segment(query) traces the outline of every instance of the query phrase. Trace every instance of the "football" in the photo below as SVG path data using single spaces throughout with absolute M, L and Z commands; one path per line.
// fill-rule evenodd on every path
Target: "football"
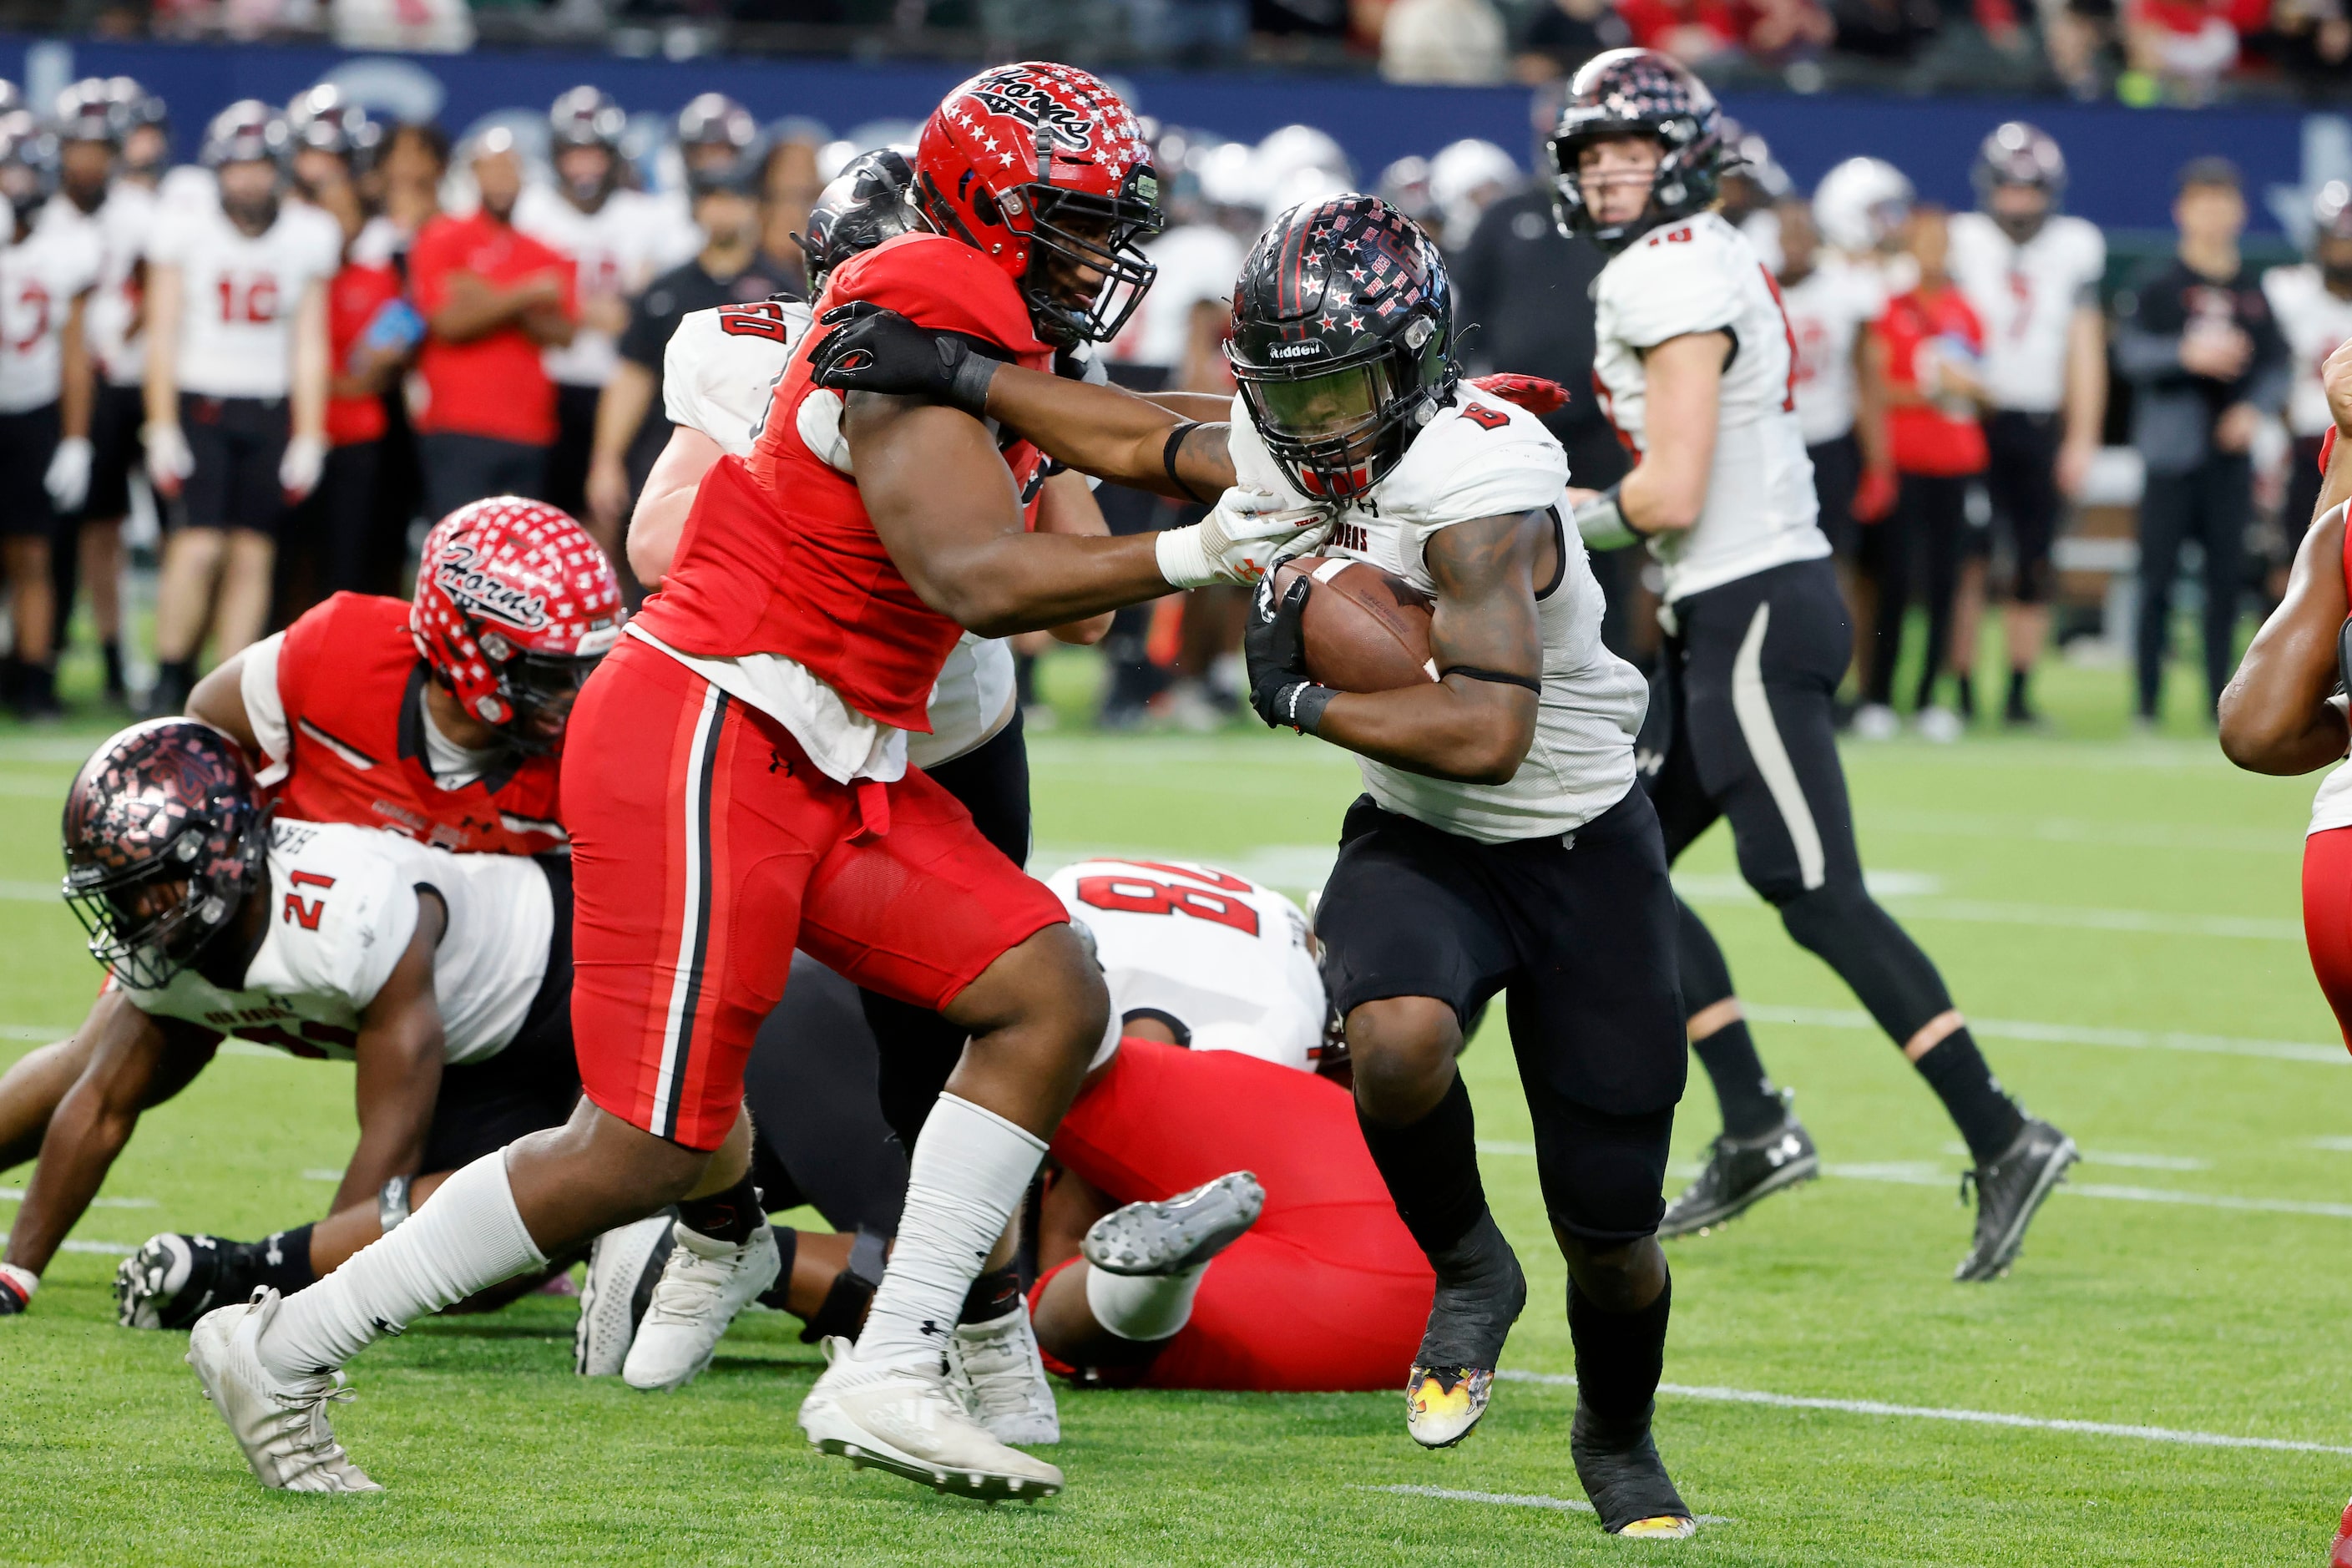
M 1402 579 L 1368 563 L 1306 555 L 1277 567 L 1276 588 L 1278 595 L 1302 572 L 1311 576 L 1315 584 L 1305 605 L 1302 627 L 1308 671 L 1317 681 L 1341 690 L 1362 692 L 1390 690 L 1436 680 L 1429 640 L 1433 601 Z

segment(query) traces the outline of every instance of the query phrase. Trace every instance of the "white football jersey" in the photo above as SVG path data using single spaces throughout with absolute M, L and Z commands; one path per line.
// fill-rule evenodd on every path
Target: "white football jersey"
M 445 932 L 436 951 L 434 987 L 443 1023 L 445 1060 L 452 1064 L 484 1060 L 505 1049 L 519 1031 L 545 975 L 554 912 L 544 871 L 523 856 L 452 854 L 380 829 L 280 820 L 272 823 L 268 864 L 271 918 L 240 989 L 224 989 L 184 968 L 161 989 L 121 988 L 148 1015 L 178 1018 L 301 1056 L 352 1059 L 361 1016 L 375 999 L 415 934 L 421 887 L 438 892 L 448 912 Z
M 512 225 L 574 262 L 578 300 L 583 309 L 599 299 L 629 299 L 640 292 L 654 276 L 662 237 L 656 199 L 637 190 L 614 189 L 593 213 L 583 212 L 552 185 L 527 184 L 517 199 Z M 602 388 L 610 379 L 618 363 L 617 338 L 583 324 L 568 345 L 545 349 L 542 361 L 550 377 L 561 384 Z
M 1062 868 L 1046 883 L 1093 937 L 1117 1022 L 1139 1012 L 1163 1015 L 1189 1030 L 1191 1049 L 1233 1051 L 1303 1070 L 1315 1070 L 1320 1060 L 1328 1006 L 1302 910 L 1279 892 L 1223 870 L 1190 862 L 1150 862 L 1097 859 Z
M 1803 441 L 1810 447 L 1844 437 L 1853 430 L 1856 416 L 1855 346 L 1862 328 L 1883 313 L 1885 303 L 1874 275 L 1852 267 L 1825 250 L 1815 268 L 1798 282 L 1780 284 L 1780 296 L 1796 347 L 1795 407 Z
M 812 319 L 811 306 L 796 300 L 770 300 L 690 312 L 682 317 L 664 352 L 663 397 L 669 422 L 704 433 L 730 455 L 747 455 L 765 421 L 773 390 Z M 908 760 L 918 767 L 935 767 L 973 750 L 1003 729 L 1013 699 L 1015 669 L 1008 642 L 965 634 L 950 652 L 929 701 L 931 733 L 908 735 Z
M 1559 561 L 1556 580 L 1538 594 L 1543 646 L 1542 683 L 1534 742 L 1513 780 L 1502 785 L 1433 779 L 1358 756 L 1368 792 L 1385 808 L 1480 842 L 1509 842 L 1570 832 L 1617 803 L 1635 779 L 1632 743 L 1646 708 L 1646 684 L 1637 671 L 1600 642 L 1604 600 L 1580 538 L 1565 522 L 1566 455 L 1536 416 L 1467 384 L 1415 435 L 1399 464 L 1367 494 L 1339 510 L 1320 554 L 1369 562 L 1434 595 L 1423 552 L 1431 536 L 1452 524 L 1538 510 L 1551 510 Z M 1260 439 L 1238 395 L 1229 440 L 1238 481 L 1303 504 Z
M 1716 443 L 1706 501 L 1694 528 L 1653 538 L 1649 546 L 1663 570 L 1666 603 L 1786 563 L 1827 556 L 1831 547 L 1820 529 L 1811 466 L 1796 413 L 1794 335 L 1773 279 L 1744 237 L 1712 212 L 1656 228 L 1610 260 L 1596 280 L 1596 370 L 1613 425 L 1639 449 L 1646 448 L 1643 356 L 1647 351 L 1676 336 L 1721 331 L 1732 337 L 1733 350 L 1720 384 Z
M 140 310 L 134 276 L 157 217 L 157 198 L 148 188 L 120 179 L 113 182 L 97 213 L 85 215 L 67 198 L 53 199 L 43 207 L 37 227 L 58 226 L 87 229 L 100 250 L 98 284 L 86 310 L 84 332 L 99 373 L 108 384 L 120 387 L 140 386 L 144 372 L 144 337 L 132 330 Z
M 176 362 L 177 384 L 184 392 L 211 396 L 274 399 L 288 395 L 291 380 L 293 327 L 306 289 L 331 277 L 340 267 L 344 237 L 337 222 L 314 207 L 289 200 L 283 202 L 271 226 L 257 237 L 246 235 L 216 204 L 165 204 L 146 252 L 152 265 L 177 266 L 181 274 L 181 323 Z
M 75 300 L 94 289 L 100 279 L 101 254 L 96 226 L 85 220 L 79 223 L 36 224 L 26 239 L 0 251 L 0 413 L 21 413 L 58 402 L 61 386 L 62 335 Z M 58 197 L 49 205 L 67 205 Z
M 2334 426 L 2320 374 L 2328 356 L 2352 335 L 2352 302 L 2328 290 L 2316 266 L 2304 264 L 2273 268 L 2263 275 L 2261 286 L 2291 353 L 2293 380 L 2286 416 L 2290 430 L 2296 437 L 2322 437 Z
M 2052 215 L 2030 240 L 2019 246 L 1985 213 L 1968 212 L 1952 215 L 1948 270 L 1979 317 L 1984 330 L 1983 376 L 1996 408 L 2032 413 L 2054 413 L 2063 405 L 2070 323 L 2078 306 L 2097 303 L 2097 289 L 2105 268 L 2105 244 L 2100 229 L 2084 218 Z

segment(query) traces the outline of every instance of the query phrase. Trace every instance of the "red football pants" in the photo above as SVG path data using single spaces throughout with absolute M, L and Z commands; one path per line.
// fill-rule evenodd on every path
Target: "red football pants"
M 715 1149 L 731 1128 L 741 1102 L 743 1066 L 759 1024 L 781 999 L 796 945 L 856 984 L 930 1010 L 945 1006 L 1003 952 L 1067 915 L 1057 899 L 985 841 L 961 804 L 918 770 L 891 784 L 839 784 L 819 772 L 780 722 L 711 686 L 674 658 L 626 637 L 586 683 L 569 724 L 562 791 L 574 876 L 572 1026 L 584 1093 L 611 1114 L 692 1149 Z
M 2352 1048 L 2352 826 L 2314 833 L 2306 837 L 2303 869 L 2304 920 L 2308 952 L 2318 984 L 2335 1013 L 2348 1048 Z
M 1234 1170 L 1252 1170 L 1266 1190 L 1265 1208 L 1255 1227 L 1207 1267 L 1187 1326 L 1171 1339 L 1141 1380 L 1147 1387 L 1273 1391 L 1394 1390 L 1402 1387 L 1423 1331 L 1433 1292 L 1433 1274 L 1402 1223 L 1363 1143 L 1349 1093 L 1325 1079 L 1245 1056 L 1127 1039 L 1105 1076 L 1077 1100 L 1051 1144 L 1055 1159 L 1119 1204 L 1168 1197 Z M 1030 1296 L 1034 1306 L 1058 1268 L 1040 1279 Z

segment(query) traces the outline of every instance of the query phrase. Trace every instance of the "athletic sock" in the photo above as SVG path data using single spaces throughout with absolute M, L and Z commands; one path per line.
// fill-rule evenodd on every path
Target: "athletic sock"
M 273 1375 L 290 1382 L 334 1371 L 382 1334 L 402 1332 L 408 1322 L 548 1261 L 531 1237 L 516 1206 L 501 1149 L 457 1171 L 407 1221 L 310 1287 L 285 1299 L 256 1348 L 262 1363 Z
M 937 1367 L 971 1284 L 1003 1235 L 1045 1152 L 1045 1144 L 1017 1124 L 951 1093 L 942 1093 L 912 1151 L 907 1194 L 895 1249 L 873 1300 L 856 1348 L 859 1361 Z
M 1171 1274 L 1128 1277 L 1088 1267 L 1086 1280 L 1086 1298 L 1096 1321 L 1111 1335 L 1131 1342 L 1158 1342 L 1172 1337 L 1189 1322 L 1197 1290 L 1211 1263 L 1205 1262 Z
M 1640 1420 L 1648 1409 L 1662 1378 L 1664 1351 L 1671 1310 L 1671 1277 L 1651 1304 L 1631 1312 L 1614 1313 L 1604 1310 L 1584 1295 L 1571 1278 L 1569 1288 L 1568 1312 L 1580 1397 L 1600 1418 L 1616 1424 Z
M 1733 1138 L 1752 1138 L 1780 1124 L 1784 1113 L 1782 1103 L 1756 1052 L 1746 1020 L 1738 1018 L 1692 1046 L 1708 1076 L 1721 1108 L 1725 1134 Z
M 117 638 L 103 642 L 100 648 L 105 670 L 105 695 L 119 699 L 126 693 L 124 656 L 121 640 Z
M 1466 1088 L 1458 1074 L 1436 1105 L 1418 1121 L 1401 1127 L 1383 1126 L 1358 1114 L 1360 1131 L 1402 1218 L 1424 1253 L 1433 1258 L 1461 1240 L 1487 1211 L 1475 1154 L 1475 1117 Z
M 961 1324 L 974 1325 L 994 1321 L 1013 1311 L 1020 1302 L 1022 1296 L 1017 1267 L 1012 1263 L 983 1273 L 976 1278 L 967 1292 L 958 1321 Z
M 2007 716 L 2012 720 L 2022 720 L 2032 716 L 2028 690 L 2031 671 L 2024 668 L 2012 668 L 2010 673 L 2005 709 Z
M 259 1242 L 236 1244 L 230 1265 L 249 1286 L 240 1295 L 249 1294 L 251 1285 L 266 1286 L 289 1297 L 316 1282 L 319 1277 L 310 1264 L 310 1242 L 314 1225 L 306 1225 L 291 1230 L 277 1233 Z
M 1963 719 L 1971 721 L 1976 717 L 1977 710 L 1972 674 L 1958 674 L 1954 677 L 1957 711 Z
M 760 1194 L 748 1173 L 726 1191 L 709 1196 L 683 1201 L 678 1205 L 678 1223 L 699 1235 L 738 1248 L 750 1240 L 759 1226 L 766 1223 Z
M 1928 1049 L 1915 1065 L 1937 1094 L 1962 1134 L 1975 1161 L 1981 1165 L 1998 1157 L 2024 1128 L 2024 1115 L 1999 1083 L 1969 1031 L 1963 1026 Z

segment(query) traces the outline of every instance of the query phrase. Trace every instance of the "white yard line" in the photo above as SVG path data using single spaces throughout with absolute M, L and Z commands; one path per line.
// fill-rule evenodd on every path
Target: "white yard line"
M 1898 887 L 1874 887 L 1873 890 L 1896 903 L 1903 918 L 2002 925 L 2121 931 L 2137 933 L 2302 942 L 2304 934 L 2297 920 L 1912 896 Z M 1735 873 L 1711 873 L 1675 877 L 1675 887 L 1684 899 L 1694 904 L 1767 907 Z
M 2277 1198 L 2262 1198 L 2195 1193 L 2168 1189 L 2069 1181 L 2059 1190 L 2068 1196 L 2321 1217 L 2352 1218 L 2352 1204 Z M 1940 1188 L 1954 1187 L 1957 1173 L 1922 1163 L 1887 1163 L 1854 1164 L 1823 1164 L 1822 1171 L 1826 1176 L 1888 1184 Z
M 2194 1447 L 2352 1455 L 2352 1446 L 2192 1431 L 2155 1426 L 2042 1417 L 1960 1408 L 1916 1406 L 1875 1401 L 1811 1397 L 1725 1387 L 1661 1384 L 1661 1394 L 1703 1402 L 1737 1404 L 2051 1431 Z M 1496 1379 L 1552 1386 L 1574 1386 L 1574 1376 L 1506 1369 L 1496 1372 Z
M 69 1253 L 89 1254 L 117 1257 L 126 1257 L 137 1252 L 138 1247 L 129 1244 L 68 1239 L 60 1244 L 60 1250 Z
M 2073 818 L 2040 818 L 1927 811 L 1865 811 L 1859 814 L 1864 829 L 1899 834 L 2074 844 L 2103 847 L 2158 848 L 2300 856 L 2303 847 L 2302 828 L 2294 826 L 2280 831 L 2189 824 L 2108 822 Z
M 1400 1484 L 1392 1485 L 1357 1485 L 1350 1489 L 1457 1501 L 1590 1513 L 1597 1511 L 1590 1502 L 1536 1494 L 1508 1494 L 1419 1485 Z M 1727 1524 L 1738 1521 L 1726 1516 L 1696 1515 L 1696 1522 L 1707 1524 Z
M 90 1199 L 89 1207 L 131 1209 L 146 1209 L 159 1206 L 157 1199 L 139 1197 L 100 1197 Z M 25 1188 L 0 1187 L 0 1203 L 23 1203 L 26 1194 Z
M 1969 1017 L 1969 1027 L 1978 1037 L 2038 1043 L 2084 1045 L 2127 1049 L 2158 1050 L 2302 1061 L 2336 1065 L 2352 1061 L 2352 1057 L 2340 1043 L 2302 1042 L 2223 1037 L 2182 1032 L 2098 1027 L 2027 1021 Z M 1843 1029 L 1875 1030 L 1875 1022 L 1863 1011 L 1750 1004 L 1748 1016 L 1760 1022 Z
M 0 879 L 0 900 L 24 902 L 44 902 L 63 905 L 59 884 L 56 882 L 16 879 Z

